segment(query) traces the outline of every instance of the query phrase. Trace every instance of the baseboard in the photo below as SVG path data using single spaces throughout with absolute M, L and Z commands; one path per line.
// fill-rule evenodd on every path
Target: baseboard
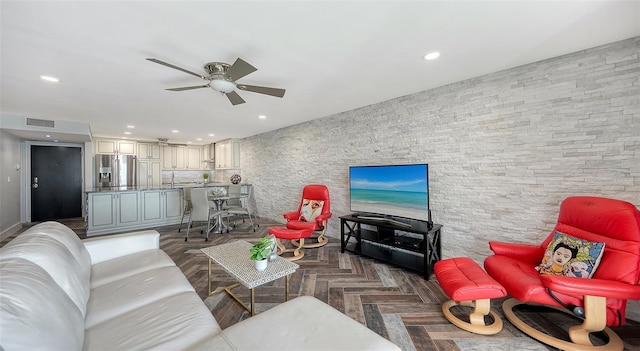
M 22 229 L 23 225 L 21 222 L 18 222 L 0 233 L 0 241 L 4 240 L 15 233 Z

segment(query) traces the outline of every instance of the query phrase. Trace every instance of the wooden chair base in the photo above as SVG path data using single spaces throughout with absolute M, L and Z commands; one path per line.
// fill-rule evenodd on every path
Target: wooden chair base
M 306 241 L 308 242 L 302 245 L 303 248 L 316 248 L 324 246 L 328 243 L 329 239 L 325 236 L 326 232 L 326 223 L 325 226 L 322 232 L 316 237 L 312 236 L 307 238 L 308 239 L 317 241 L 315 242 L 310 242 Z M 292 242 L 296 242 L 299 240 L 292 240 Z
M 568 341 L 550 336 L 530 326 L 523 321 L 514 313 L 513 308 L 524 303 L 512 298 L 505 301 L 502 306 L 505 317 L 515 326 L 524 333 L 541 342 L 559 349 L 569 351 L 622 351 L 624 348 L 624 344 L 618 335 L 609 328 L 602 324 L 602 316 L 606 311 L 606 299 L 597 297 L 585 296 L 585 309 L 586 317 L 581 325 L 571 327 L 569 330 L 569 335 L 572 341 Z M 602 345 L 594 346 L 589 339 L 588 333 L 602 331 L 609 339 L 608 343 Z M 570 311 L 558 307 L 543 305 L 547 308 L 551 308 L 561 312 L 573 315 Z M 600 325 L 593 328 L 595 318 L 595 324 Z M 534 306 L 544 306 L 535 304 L 529 304 Z
M 503 323 L 499 315 L 490 308 L 490 299 L 480 299 L 482 300 L 458 302 L 451 300 L 446 301 L 442 306 L 442 311 L 446 319 L 450 321 L 451 323 L 464 330 L 478 334 L 485 335 L 492 335 L 501 331 L 503 327 Z M 475 308 L 469 315 L 469 322 L 464 321 L 452 314 L 450 310 L 452 307 L 457 305 L 471 307 Z M 487 314 L 491 315 L 493 321 L 490 325 L 485 324 L 484 318 Z
M 279 238 L 276 238 L 276 244 L 278 248 L 277 254 L 286 260 L 290 261 L 294 261 L 303 258 L 305 254 L 303 246 L 304 244 L 304 238 L 300 239 L 297 241 L 291 240 L 291 244 L 295 246 L 292 248 L 288 248 L 283 244 Z M 281 256 L 288 253 L 293 253 L 293 256 Z

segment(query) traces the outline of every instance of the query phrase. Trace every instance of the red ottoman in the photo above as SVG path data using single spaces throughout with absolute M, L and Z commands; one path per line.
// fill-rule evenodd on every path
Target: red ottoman
M 486 335 L 495 334 L 501 331 L 503 324 L 501 319 L 490 307 L 490 298 L 506 297 L 506 289 L 485 272 L 478 264 L 469 258 L 461 257 L 438 261 L 434 266 L 434 272 L 443 290 L 451 299 L 442 305 L 443 314 L 449 321 L 460 328 L 474 333 Z M 470 323 L 462 320 L 452 314 L 450 308 L 457 305 L 475 307 L 469 316 Z M 494 322 L 486 326 L 484 316 L 490 313 Z
M 301 259 L 305 254 L 303 249 L 304 239 L 310 237 L 313 231 L 310 229 L 289 229 L 285 227 L 274 227 L 269 229 L 269 233 L 275 236 L 278 249 L 278 255 L 281 256 L 286 253 L 292 252 L 294 256 L 282 257 L 287 260 L 292 261 Z M 280 240 L 286 240 L 290 241 L 293 248 L 287 248 Z

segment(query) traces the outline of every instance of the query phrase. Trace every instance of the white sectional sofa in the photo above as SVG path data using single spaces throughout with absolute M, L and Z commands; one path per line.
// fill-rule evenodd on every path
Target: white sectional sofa
M 58 222 L 46 222 L 30 228 L 0 249 L 0 348 L 6 351 L 21 350 L 255 350 L 401 350 L 396 345 L 314 297 L 299 297 L 234 325 L 223 331 L 179 268 L 159 247 L 159 234 L 155 231 L 145 231 L 80 240 L 72 230 Z

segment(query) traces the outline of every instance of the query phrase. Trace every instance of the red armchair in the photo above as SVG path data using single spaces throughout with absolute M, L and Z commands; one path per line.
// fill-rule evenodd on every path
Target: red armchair
M 541 245 L 511 244 L 490 241 L 490 248 L 496 255 L 487 257 L 484 263 L 486 271 L 505 287 L 511 298 L 503 303 L 503 310 L 506 317 L 520 330 L 539 341 L 564 350 L 623 350 L 624 346 L 621 340 L 609 327 L 623 325 L 625 320 L 626 301 L 640 299 L 640 213 L 633 204 L 618 200 L 594 197 L 579 196 L 566 198 L 561 204 L 558 220 L 554 229 Z M 571 277 L 560 275 L 542 275 L 534 268 L 543 261 L 546 248 L 553 239 L 556 232 L 594 242 L 605 242 L 604 252 L 592 278 Z M 547 335 L 528 325 L 513 312 L 513 308 L 522 303 L 541 304 L 575 314 L 583 320 L 583 324 L 574 326 L 569 329 L 570 342 Z M 589 333 L 603 331 L 610 338 L 607 344 L 594 347 L 589 337 Z
M 324 185 L 312 184 L 304 187 L 301 200 L 297 211 L 289 212 L 283 215 L 287 221 L 286 226 L 289 229 L 299 230 L 302 229 L 310 229 L 314 232 L 319 232 L 319 234 L 313 236 L 310 243 L 304 243 L 303 248 L 314 248 L 323 246 L 328 242 L 328 238 L 326 238 L 327 224 L 328 219 L 332 216 L 330 209 L 330 200 L 328 188 Z M 322 207 L 319 215 L 310 221 L 300 217 L 304 211 L 302 207 L 308 205 L 304 200 L 322 201 Z

